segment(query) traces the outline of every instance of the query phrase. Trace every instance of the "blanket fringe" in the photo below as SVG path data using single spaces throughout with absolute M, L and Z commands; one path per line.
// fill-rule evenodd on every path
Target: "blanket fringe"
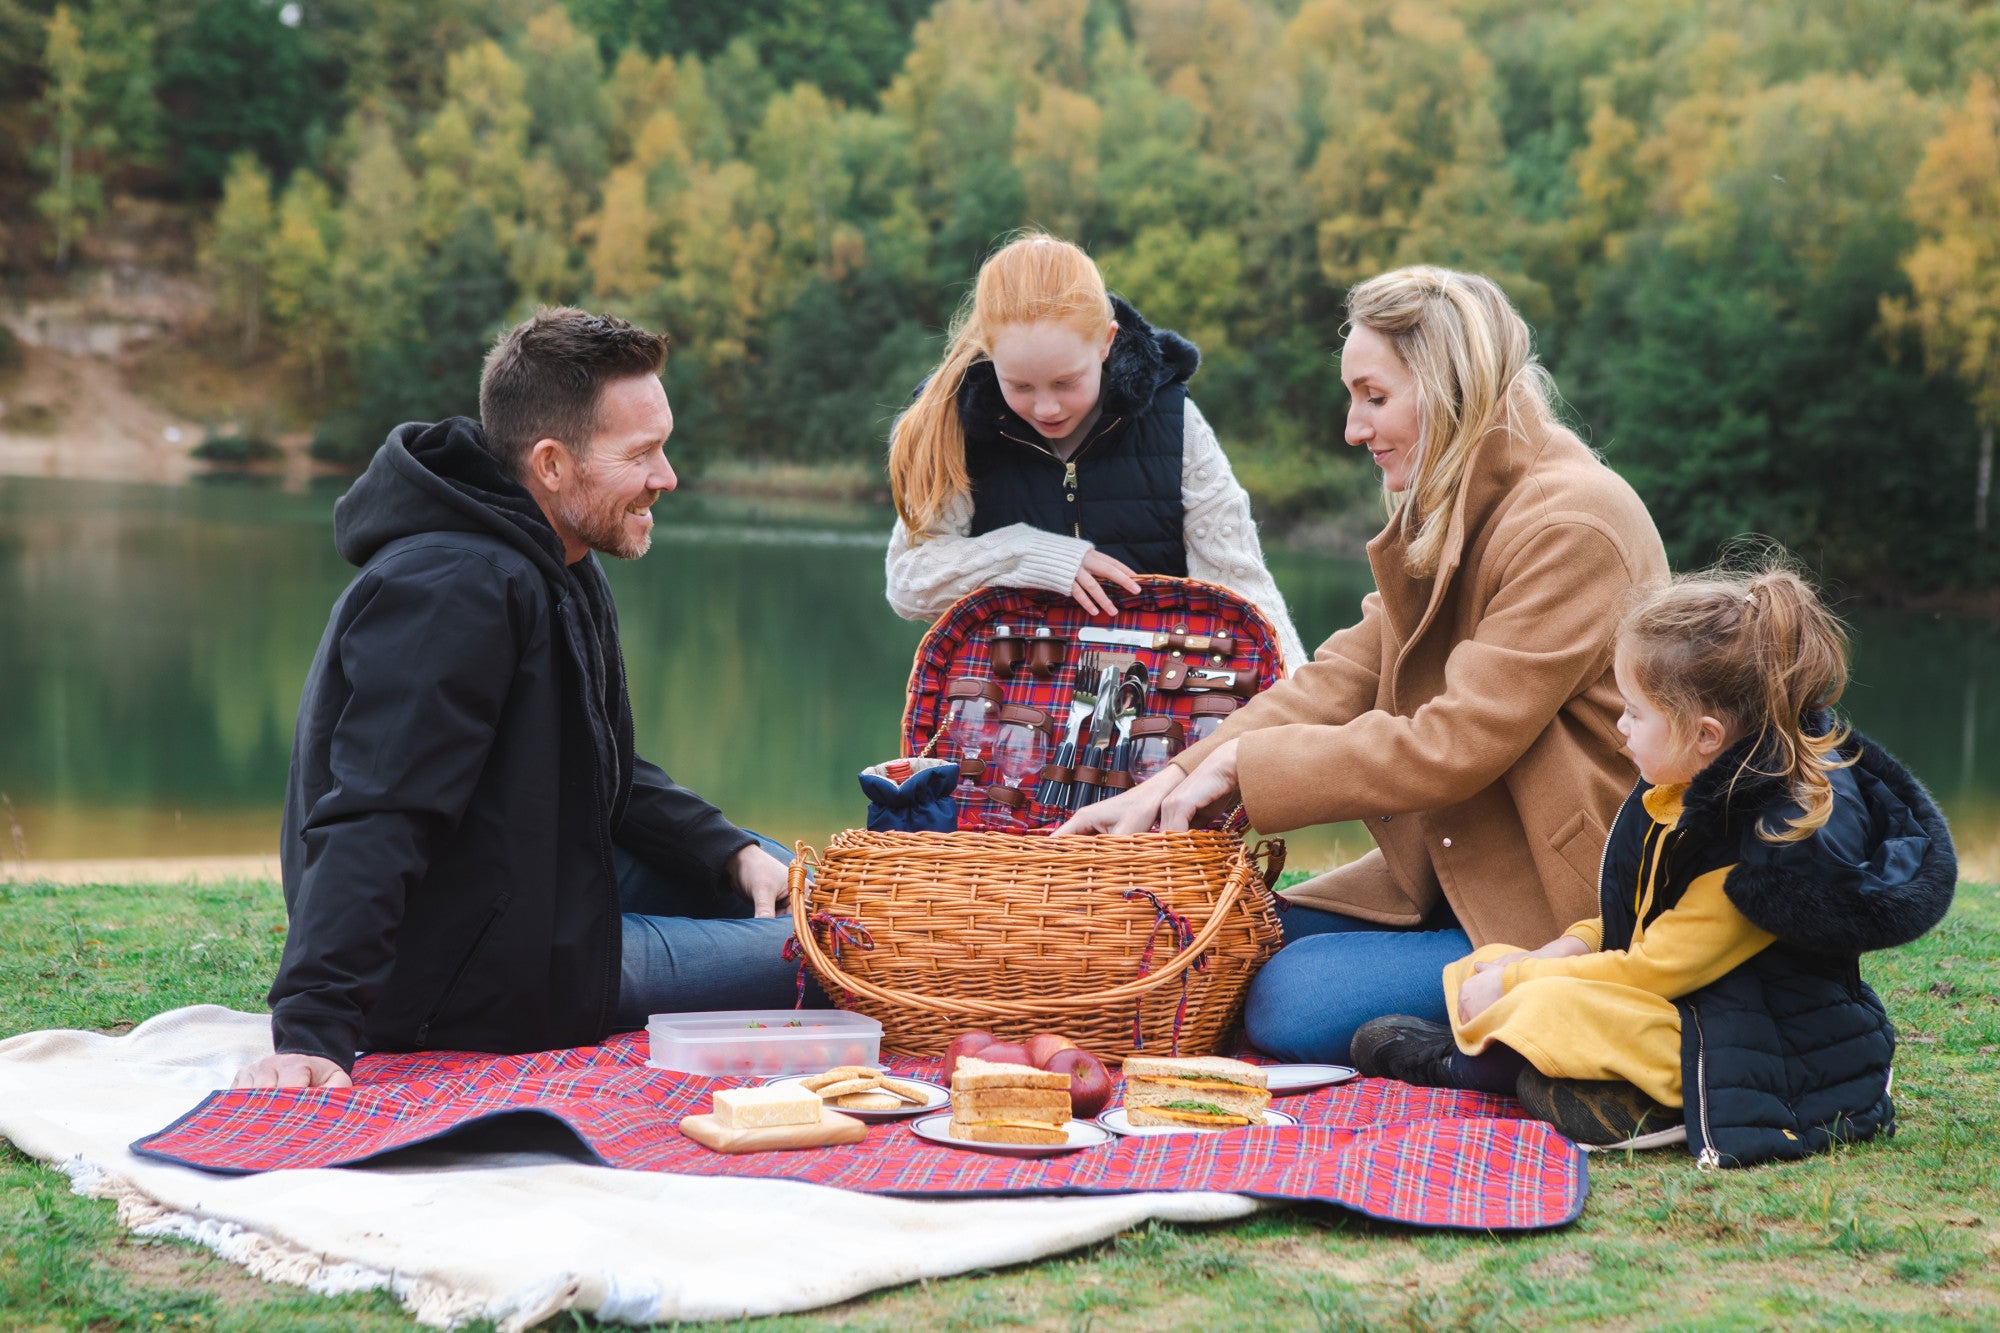
M 80 1157 L 54 1164 L 71 1178 L 74 1193 L 115 1202 L 118 1223 L 140 1236 L 167 1236 L 197 1243 L 262 1280 L 298 1286 L 319 1295 L 334 1296 L 380 1289 L 390 1290 L 417 1323 L 446 1331 L 495 1314 L 484 1301 L 429 1280 L 374 1269 L 350 1262 L 329 1263 L 324 1256 L 219 1219 L 207 1218 L 170 1209 L 100 1166 Z M 517 1322 L 518 1314 L 500 1325 L 506 1333 L 529 1327 L 536 1321 Z M 565 1307 L 545 1304 L 538 1319 Z

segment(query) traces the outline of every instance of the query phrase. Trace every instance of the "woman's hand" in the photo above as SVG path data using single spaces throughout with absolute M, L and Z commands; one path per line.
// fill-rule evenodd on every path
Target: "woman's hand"
M 1199 767 L 1189 774 L 1185 782 L 1177 784 L 1160 809 L 1159 822 L 1162 831 L 1188 830 L 1204 811 L 1234 798 L 1238 790 L 1237 760 L 1238 744 L 1237 739 L 1230 739 L 1217 747 Z
M 1511 964 L 1525 960 L 1583 956 L 1591 951 L 1583 941 L 1573 936 L 1564 935 L 1534 951 L 1519 952 L 1475 963 L 1475 972 L 1501 971 Z
M 1084 807 L 1055 831 L 1055 836 L 1074 834 L 1127 834 L 1148 832 L 1158 822 L 1163 801 L 1187 776 L 1179 767 L 1170 764 L 1158 774 L 1128 791 Z
M 1482 964 L 1461 986 L 1458 999 L 1460 1023 L 1469 1023 L 1498 1000 L 1503 992 L 1501 971 L 1485 968 Z
M 1117 608 L 1103 586 L 1105 582 L 1113 583 L 1136 596 L 1141 590 L 1133 571 L 1121 562 L 1093 548 L 1086 553 L 1070 591 L 1072 597 L 1090 616 L 1103 615 L 1108 617 L 1116 614 Z

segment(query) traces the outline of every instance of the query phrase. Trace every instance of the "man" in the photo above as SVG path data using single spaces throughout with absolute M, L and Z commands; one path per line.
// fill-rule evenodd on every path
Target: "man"
M 643 1024 L 648 1012 L 791 1004 L 794 972 L 780 957 L 791 923 L 778 915 L 788 871 L 757 838 L 635 755 L 615 609 L 595 552 L 635 560 L 650 547 L 653 503 L 677 483 L 663 450 L 674 422 L 660 379 L 666 341 L 621 319 L 547 308 L 500 339 L 484 363 L 480 417 L 397 427 L 335 511 L 337 549 L 361 570 L 336 604 L 301 695 L 280 849 L 290 931 L 272 992 L 274 1053 L 239 1070 L 236 1087 L 346 1087 L 357 1050 L 468 1049 L 513 1053 L 585 1044 Z

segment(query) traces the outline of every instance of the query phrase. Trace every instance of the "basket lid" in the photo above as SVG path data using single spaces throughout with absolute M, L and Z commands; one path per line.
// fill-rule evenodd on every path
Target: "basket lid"
M 1234 711 L 1238 699 L 1160 687 L 1163 681 L 1185 678 L 1188 668 L 1198 666 L 1253 673 L 1259 693 L 1283 677 L 1283 659 L 1275 631 L 1253 604 L 1227 587 L 1196 580 L 1140 574 L 1138 595 L 1119 592 L 1119 610 L 1113 619 L 1091 618 L 1069 597 L 1030 589 L 984 588 L 967 595 L 947 609 L 921 641 L 914 659 L 903 723 L 904 753 L 919 754 L 937 737 L 952 683 L 976 679 L 998 691 L 1006 706 L 1030 706 L 1048 717 L 1054 742 L 1068 739 L 1071 698 L 1084 654 L 1093 652 L 1108 661 L 1136 659 L 1149 668 L 1149 689 L 1139 723 L 1161 716 L 1180 723 L 1212 711 Z M 1050 829 L 1067 817 L 1067 811 L 1033 802 L 1019 811 L 977 797 L 960 796 L 959 828 L 1023 832 Z M 1035 666 L 1020 665 L 996 682 L 991 653 L 996 628 L 1005 627 L 1017 636 L 1025 626 L 1048 629 Z M 1123 632 L 1134 637 L 1226 635 L 1233 641 L 1228 655 L 1168 644 L 1157 649 L 1132 643 L 1083 642 L 1077 634 L 1085 628 Z

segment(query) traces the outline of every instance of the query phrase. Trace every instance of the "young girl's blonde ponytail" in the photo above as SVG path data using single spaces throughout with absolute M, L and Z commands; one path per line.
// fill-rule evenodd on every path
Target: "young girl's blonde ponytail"
M 1740 737 L 1756 737 L 1732 782 L 1751 771 L 1782 779 L 1802 812 L 1779 829 L 1759 826 L 1758 835 L 1775 844 L 1802 840 L 1827 823 L 1835 799 L 1828 773 L 1849 763 L 1837 753 L 1850 734 L 1846 728 L 1814 717 L 1837 702 L 1846 684 L 1849 641 L 1844 628 L 1799 575 L 1775 557 L 1750 572 L 1714 570 L 1678 577 L 1640 602 L 1622 623 L 1617 641 L 1639 689 L 1668 717 L 1678 742 L 1688 743 L 1694 722 L 1704 715 L 1719 718 Z
M 982 265 L 974 291 L 953 322 L 945 358 L 892 428 L 888 467 L 894 504 L 914 543 L 922 543 L 934 532 L 955 499 L 969 490 L 962 425 L 957 412 L 957 395 L 968 368 L 989 355 L 993 335 L 1004 326 L 1052 321 L 1073 329 L 1089 343 L 1104 339 L 1112 323 L 1110 299 L 1099 269 L 1078 246 L 1042 233 L 1028 233 L 1005 245 Z
M 1803 811 L 1780 834 L 1759 829 L 1769 841 L 1786 842 L 1801 840 L 1826 823 L 1834 802 L 1828 771 L 1843 765 L 1834 753 L 1849 734 L 1828 722 L 1816 735 L 1801 725 L 1808 714 L 1830 707 L 1845 689 L 1849 643 L 1845 630 L 1798 575 L 1784 567 L 1769 567 L 1751 576 L 1745 593 L 1746 634 L 1762 664 L 1763 712 L 1766 719 L 1766 748 Z

